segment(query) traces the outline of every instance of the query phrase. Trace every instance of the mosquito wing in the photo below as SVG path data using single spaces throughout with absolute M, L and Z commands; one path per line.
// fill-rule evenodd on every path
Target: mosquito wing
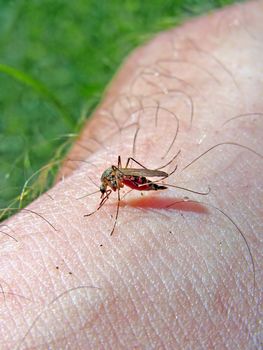
M 154 170 L 141 168 L 140 169 L 132 168 L 120 168 L 119 170 L 123 175 L 130 176 L 134 176 L 153 177 L 167 177 L 168 175 L 166 172 L 158 170 Z

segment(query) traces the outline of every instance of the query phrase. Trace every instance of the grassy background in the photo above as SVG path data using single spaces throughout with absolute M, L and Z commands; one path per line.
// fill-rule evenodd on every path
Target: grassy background
M 38 181 L 33 181 L 23 194 L 22 202 L 18 199 L 26 179 L 45 164 L 53 160 L 61 159 L 72 139 L 66 136 L 78 132 L 83 122 L 89 115 L 99 101 L 105 87 L 120 65 L 124 57 L 135 47 L 159 31 L 172 27 L 185 19 L 234 2 L 227 0 L 202 0 L 198 1 L 164 0 L 143 1 L 139 0 L 77 0 L 73 1 L 51 0 L 0 0 L 0 207 L 25 205 L 52 183 L 55 171 L 53 167 L 51 172 L 42 173 Z

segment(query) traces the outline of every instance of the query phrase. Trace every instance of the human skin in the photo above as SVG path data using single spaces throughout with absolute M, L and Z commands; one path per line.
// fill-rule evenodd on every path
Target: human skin
M 262 346 L 262 195 L 262 149 L 263 77 L 262 73 L 263 51 L 263 1 L 237 5 L 189 22 L 178 28 L 159 35 L 145 46 L 136 50 L 126 62 L 107 91 L 102 103 L 84 129 L 60 171 L 58 183 L 47 193 L 30 205 L 29 209 L 43 216 L 50 224 L 34 214 L 23 211 L 6 221 L 1 229 L 15 237 L 18 243 L 4 235 L 1 239 L 0 281 L 2 286 L 0 317 L 0 349 L 256 349 Z M 113 192 L 110 199 L 97 213 L 85 218 L 99 205 L 100 193 L 78 199 L 96 190 L 94 182 L 99 184 L 101 173 L 112 164 L 117 165 L 117 156 L 121 155 L 123 163 L 130 155 L 149 168 L 154 169 L 168 162 L 179 150 L 181 154 L 166 168 L 169 173 L 178 164 L 178 170 L 164 182 L 201 192 L 211 188 L 211 193 L 203 196 L 173 188 L 162 191 L 143 193 L 134 191 L 122 201 L 115 231 L 110 237 L 116 211 L 117 196 Z M 184 170 L 191 161 L 210 148 L 225 141 L 247 146 L 258 154 L 233 144 L 227 144 L 216 147 Z M 202 203 L 197 205 L 187 201 L 168 208 L 168 204 L 183 200 L 185 196 Z M 169 153 L 165 154 L 176 132 L 178 117 L 179 131 Z M 253 258 L 255 271 L 255 287 L 252 260 L 242 234 L 247 241 Z M 191 120 L 191 102 L 194 107 Z M 245 116 L 229 120 L 241 114 Z M 85 159 L 88 163 L 75 161 Z

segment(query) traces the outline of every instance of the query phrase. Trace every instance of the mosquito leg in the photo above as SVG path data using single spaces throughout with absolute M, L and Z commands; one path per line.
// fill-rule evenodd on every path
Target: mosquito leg
M 120 191 L 118 188 L 118 200 L 116 213 L 114 225 L 110 234 L 110 236 L 114 234 L 113 233 L 115 229 L 118 217 L 119 210 L 120 204 Z
M 88 214 L 85 214 L 84 217 L 86 217 L 90 216 L 99 210 L 105 203 L 109 198 L 110 194 L 111 194 L 112 190 L 108 190 L 106 193 L 105 197 L 103 197 L 97 209 L 94 211 Z
M 99 209 L 105 202 L 109 197 L 112 191 L 112 189 L 111 191 L 110 189 L 106 191 L 106 193 L 105 197 L 103 197 L 98 208 Z
M 121 159 L 120 155 L 119 157 L 118 155 L 118 166 L 117 166 L 119 169 L 122 168 Z
M 131 157 L 128 157 L 125 167 L 126 168 L 127 168 L 129 163 L 131 159 Z
M 159 170 L 164 168 L 171 164 L 178 156 L 181 152 L 181 150 L 179 150 L 171 160 L 164 165 L 153 170 Z M 140 166 L 145 169 L 149 169 L 147 168 L 137 161 L 132 157 L 129 157 L 127 160 L 125 168 L 127 168 L 129 163 L 131 160 L 138 164 Z M 170 176 L 176 169 L 169 175 Z
M 127 160 L 125 168 L 127 168 L 130 161 L 132 160 L 133 161 L 140 166 L 145 169 L 147 169 L 147 168 L 137 161 L 132 157 L 129 157 Z

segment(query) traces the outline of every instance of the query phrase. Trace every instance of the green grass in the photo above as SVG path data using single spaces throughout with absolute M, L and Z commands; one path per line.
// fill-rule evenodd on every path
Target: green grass
M 51 0 L 0 0 L 0 160 L 0 208 L 24 205 L 50 186 L 55 175 L 56 167 L 52 167 L 42 174 L 39 181 L 30 183 L 29 187 L 24 189 L 23 198 L 19 197 L 25 182 L 34 172 L 52 160 L 56 162 L 61 160 L 72 139 L 65 136 L 79 131 L 84 119 L 88 117 L 101 98 L 103 91 L 127 54 L 134 48 L 149 39 L 157 32 L 173 27 L 187 18 L 235 2 L 226 0 L 202 1 L 156 0 L 151 1 L 131 0 L 77 0 L 73 1 Z

